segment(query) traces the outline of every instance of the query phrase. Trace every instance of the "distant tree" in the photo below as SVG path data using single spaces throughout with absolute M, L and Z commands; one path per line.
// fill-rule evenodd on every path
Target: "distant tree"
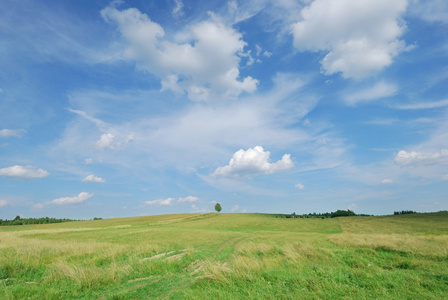
M 337 217 L 352 216 L 356 216 L 356 215 L 353 211 L 349 210 L 338 210 L 335 212 L 331 213 L 330 217 L 332 218 Z
M 12 220 L 1 220 L 0 218 L 0 226 L 19 225 L 41 224 L 54 223 L 59 223 L 63 222 L 76 221 L 76 220 L 67 219 L 63 219 L 49 218 L 48 217 L 42 218 L 21 218 L 19 215 Z
M 417 213 L 417 212 L 409 210 L 403 210 L 401 211 L 394 211 L 394 215 L 398 215 L 409 214 L 413 214 Z
M 219 213 L 222 209 L 221 205 L 218 203 L 215 205 L 215 211 L 217 211 Z

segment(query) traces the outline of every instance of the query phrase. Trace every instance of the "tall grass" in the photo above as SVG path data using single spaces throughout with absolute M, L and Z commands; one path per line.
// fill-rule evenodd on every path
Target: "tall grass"
M 0 228 L 0 299 L 118 299 L 166 298 L 179 299 L 378 299 L 444 299 L 448 297 L 448 213 L 379 217 L 354 217 L 334 219 L 277 219 L 267 215 L 249 214 L 187 214 L 103 220 L 43 225 L 36 225 Z

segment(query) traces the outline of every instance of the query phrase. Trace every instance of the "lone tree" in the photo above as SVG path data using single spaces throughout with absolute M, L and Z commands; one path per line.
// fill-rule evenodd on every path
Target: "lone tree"
M 219 213 L 222 209 L 221 205 L 218 203 L 215 205 L 215 211 L 217 211 Z

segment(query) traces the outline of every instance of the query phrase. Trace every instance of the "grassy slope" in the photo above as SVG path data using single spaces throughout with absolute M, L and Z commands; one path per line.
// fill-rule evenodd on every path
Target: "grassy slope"
M 172 215 L 8 227 L 0 227 L 0 299 L 77 299 L 81 298 L 94 299 L 188 298 L 193 299 L 279 299 L 316 298 L 383 299 L 443 299 L 448 297 L 448 213 L 441 213 L 377 217 L 355 217 L 331 219 L 284 219 L 258 214 L 194 214 Z

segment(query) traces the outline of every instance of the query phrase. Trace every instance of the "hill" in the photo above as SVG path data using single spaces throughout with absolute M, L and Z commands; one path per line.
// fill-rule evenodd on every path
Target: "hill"
M 426 214 L 415 214 L 377 217 L 352 217 L 319 219 L 289 219 L 260 214 L 186 214 L 71 222 L 51 224 L 0 227 L 0 298 L 5 299 L 140 299 L 149 298 L 196 299 L 288 299 L 389 298 L 412 299 L 418 298 L 439 299 L 448 298 L 448 212 Z

